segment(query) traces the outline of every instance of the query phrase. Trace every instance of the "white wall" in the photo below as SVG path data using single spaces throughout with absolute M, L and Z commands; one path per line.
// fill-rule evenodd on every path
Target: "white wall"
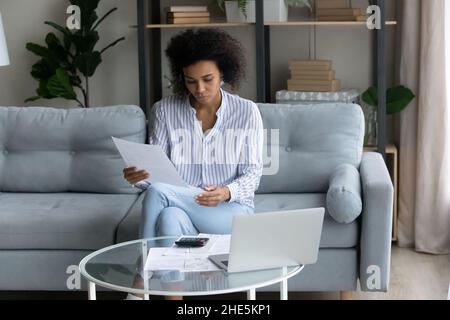
M 11 61 L 11 66 L 0 68 L 0 105 L 24 105 L 24 100 L 33 95 L 38 84 L 30 75 L 31 65 L 37 61 L 37 57 L 25 49 L 25 43 L 30 42 L 43 43 L 45 35 L 53 29 L 43 23 L 48 20 L 63 24 L 67 18 L 66 9 L 69 1 L 59 0 L 0 0 L 0 9 L 4 22 Z M 98 12 L 103 13 L 115 6 L 120 9 L 106 20 L 99 29 L 100 33 L 99 49 L 121 36 L 126 36 L 126 41 L 111 49 L 104 56 L 104 61 L 99 67 L 90 84 L 92 105 L 139 104 L 139 86 L 137 40 L 137 31 L 129 27 L 137 23 L 136 0 L 101 0 Z M 372 65 L 374 56 L 373 39 L 374 32 L 360 27 L 317 27 L 316 32 L 316 59 L 331 59 L 337 74 L 337 78 L 341 79 L 345 87 L 356 87 L 362 91 L 372 85 L 373 75 Z M 310 29 L 306 27 L 271 27 L 271 54 L 272 96 L 276 90 L 286 89 L 286 81 L 289 75 L 287 66 L 290 59 L 308 59 L 310 50 L 309 43 Z M 247 78 L 238 92 L 241 96 L 251 99 L 256 99 L 255 44 L 253 26 L 233 28 L 225 28 L 229 33 L 239 39 L 245 47 L 248 65 Z M 388 27 L 387 38 L 386 63 L 388 86 L 393 85 L 395 27 Z M 164 51 L 168 40 L 180 29 L 163 29 L 162 36 L 163 75 L 170 76 L 167 61 L 164 57 Z M 214 0 L 189 0 L 189 4 L 208 4 L 214 19 L 225 19 L 223 14 L 214 4 Z M 62 99 L 55 100 L 39 100 L 29 105 L 67 106 L 75 104 Z M 303 9 L 290 9 L 290 19 L 295 19 L 305 14 Z M 161 7 L 186 3 L 180 0 L 161 0 Z M 387 1 L 388 18 L 394 18 L 394 1 Z M 352 0 L 353 6 L 366 8 L 368 0 Z M 167 80 L 163 79 L 163 95 L 171 94 L 167 87 Z M 392 121 L 388 118 L 387 135 L 391 136 Z
M 10 66 L 0 68 L 0 106 L 23 106 L 26 98 L 34 96 L 37 83 L 30 75 L 31 67 L 39 58 L 24 48 L 27 42 L 34 42 L 40 44 L 44 44 L 45 35 L 54 29 L 44 24 L 44 21 L 49 20 L 64 25 L 68 16 L 65 12 L 70 1 L 54 0 L 0 0 L 0 10 L 3 20 L 11 62 Z M 138 57 L 137 52 L 137 31 L 129 26 L 136 25 L 136 0 L 102 0 L 98 10 L 99 17 L 113 7 L 118 7 L 118 11 L 109 16 L 99 27 L 100 39 L 97 49 L 100 49 L 123 35 L 127 39 L 104 53 L 103 58 L 103 63 L 99 66 L 95 75 L 90 81 L 91 105 L 96 106 L 101 106 L 121 104 L 139 104 L 139 98 Z M 26 105 L 55 106 L 73 106 L 77 104 L 63 99 L 48 100 L 42 99 Z

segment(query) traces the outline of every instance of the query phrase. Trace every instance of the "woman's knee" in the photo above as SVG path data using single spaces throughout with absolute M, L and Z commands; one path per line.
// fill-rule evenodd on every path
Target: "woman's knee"
M 191 234 L 195 234 L 195 230 L 190 219 L 186 213 L 182 210 L 178 208 L 174 207 L 169 207 L 162 210 L 158 218 L 156 225 L 156 230 L 159 235 L 172 235 Z

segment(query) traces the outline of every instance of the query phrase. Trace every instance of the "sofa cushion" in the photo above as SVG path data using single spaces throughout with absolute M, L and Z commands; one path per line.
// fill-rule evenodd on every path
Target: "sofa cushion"
M 329 213 L 338 223 L 349 223 L 355 220 L 360 215 L 362 210 L 361 189 L 360 177 L 357 169 L 351 165 L 343 164 L 336 168 L 330 179 L 330 185 L 326 199 L 326 205 Z
M 132 194 L 115 194 L 117 195 L 68 193 L 45 194 L 11 193 L 0 193 L 0 249 L 60 249 L 93 250 L 114 244 L 116 228 L 137 199 L 138 195 Z
M 262 116 L 264 127 L 267 131 L 266 140 L 267 149 L 264 153 L 265 166 L 258 193 L 270 193 L 274 192 L 287 193 L 297 193 L 310 192 L 327 193 L 329 178 L 335 167 L 341 164 L 348 163 L 359 169 L 363 150 L 364 118 L 360 105 L 337 103 L 335 104 L 313 105 L 296 105 L 262 104 L 258 105 Z
M 302 209 L 320 207 L 326 207 L 326 194 L 258 194 L 255 198 L 255 212 L 259 213 L 264 212 L 282 210 Z M 336 222 L 329 214 L 327 210 L 324 219 L 320 245 L 320 248 L 351 248 L 357 246 L 359 235 L 359 221 L 354 221 L 349 224 L 343 224 Z
M 123 178 L 122 171 L 124 164 L 112 141 L 111 136 L 125 139 L 136 142 L 144 143 L 146 136 L 146 122 L 145 115 L 139 107 L 133 106 L 108 107 L 81 109 L 64 109 L 33 107 L 26 108 L 10 107 L 0 107 L 0 191 L 7 192 L 69 192 L 118 193 L 137 193 Z

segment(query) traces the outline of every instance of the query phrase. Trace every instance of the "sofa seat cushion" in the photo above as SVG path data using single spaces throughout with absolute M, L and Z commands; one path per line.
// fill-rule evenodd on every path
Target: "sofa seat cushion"
M 125 217 L 130 207 L 132 207 L 138 196 L 134 194 L 107 194 L 67 193 L 45 194 L 21 193 L 0 193 L 0 249 L 63 249 L 94 250 L 114 244 L 116 229 L 121 220 Z
M 259 213 L 263 212 L 285 210 L 302 209 L 320 207 L 326 207 L 326 193 L 307 194 L 301 193 L 303 194 L 257 194 L 255 197 L 255 212 Z M 322 233 L 321 237 L 320 248 L 351 248 L 357 246 L 359 235 L 359 220 L 356 220 L 348 224 L 342 224 L 337 222 L 326 212 L 324 220 Z

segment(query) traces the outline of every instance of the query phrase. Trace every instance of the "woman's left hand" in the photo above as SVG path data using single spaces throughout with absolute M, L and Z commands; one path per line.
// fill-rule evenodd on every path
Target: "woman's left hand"
M 214 207 L 218 206 L 221 203 L 229 200 L 231 196 L 230 191 L 227 187 L 208 186 L 203 190 L 207 191 L 194 197 L 197 203 L 198 204 L 203 206 Z

